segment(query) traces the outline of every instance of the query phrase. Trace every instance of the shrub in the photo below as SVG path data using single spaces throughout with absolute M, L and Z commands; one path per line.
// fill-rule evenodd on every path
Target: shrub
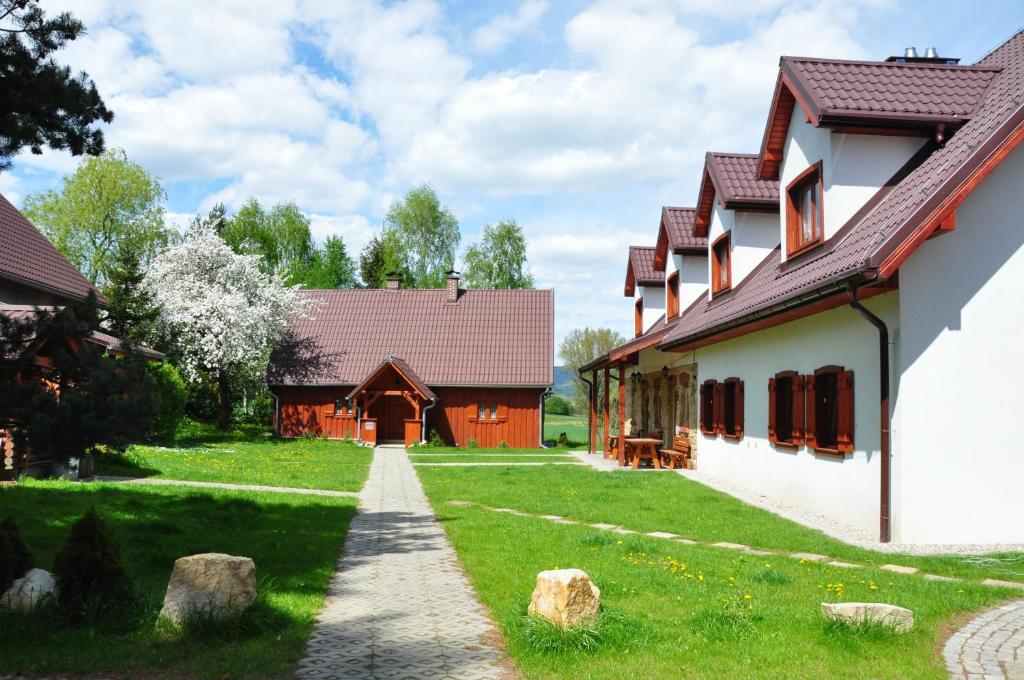
M 148 373 L 152 382 L 155 402 L 155 414 L 149 434 L 150 439 L 165 440 L 173 439 L 178 426 L 185 414 L 185 409 L 188 398 L 188 389 L 176 368 L 168 363 L 153 363 L 148 368 Z
M 5 592 L 15 580 L 22 577 L 32 566 L 33 558 L 22 538 L 15 522 L 9 517 L 0 522 L 0 593 Z
M 466 448 L 479 448 L 479 443 L 476 438 L 470 437 L 465 444 Z
M 550 414 L 559 415 L 564 415 L 568 416 L 573 414 L 573 408 L 571 403 L 566 399 L 557 395 L 552 395 L 545 402 L 545 412 Z
M 123 622 L 128 614 L 134 610 L 135 602 L 131 580 L 122 565 L 119 552 L 104 523 L 93 508 L 74 524 L 64 545 L 55 557 L 53 569 L 58 588 L 57 604 L 68 623 L 94 624 L 100 622 L 116 624 Z
M 571 443 L 567 436 L 566 432 L 561 432 L 558 437 L 556 442 L 557 446 L 571 446 Z
M 505 440 L 501 440 L 498 445 L 498 448 L 509 448 L 509 443 Z
M 188 382 L 187 392 L 186 414 L 197 421 L 213 421 L 219 416 L 219 397 L 216 384 L 211 380 Z
M 446 444 L 444 440 L 439 433 L 435 427 L 431 431 L 429 439 L 429 446 L 436 447 L 444 447 Z

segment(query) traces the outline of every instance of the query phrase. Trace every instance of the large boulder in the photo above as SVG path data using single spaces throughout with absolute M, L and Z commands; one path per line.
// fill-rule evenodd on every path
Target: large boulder
M 599 615 L 600 599 L 600 591 L 591 581 L 588 575 L 580 569 L 545 570 L 538 574 L 535 589 L 532 594 L 529 613 L 546 619 L 564 628 L 571 627 L 596 621 Z
M 159 616 L 179 625 L 190 616 L 196 616 L 220 619 L 244 609 L 256 599 L 255 564 L 251 558 L 214 553 L 204 553 L 176 559 Z
M 25 613 L 29 612 L 46 599 L 55 599 L 57 590 L 56 581 L 50 572 L 36 568 L 32 568 L 23 577 L 14 581 L 12 585 L 0 598 L 0 606 Z
M 906 632 L 914 627 L 914 616 L 911 610 L 889 604 L 879 603 L 859 603 L 855 602 L 829 603 L 822 602 L 821 607 L 821 613 L 825 619 L 842 623 L 853 626 L 865 623 L 873 623 L 882 625 L 898 632 Z

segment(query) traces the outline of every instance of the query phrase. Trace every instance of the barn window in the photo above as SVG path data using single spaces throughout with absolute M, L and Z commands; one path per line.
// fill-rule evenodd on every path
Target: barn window
M 677 271 L 668 277 L 667 288 L 667 318 L 671 319 L 676 317 L 680 314 L 679 305 L 679 296 L 680 292 L 679 283 L 679 272 Z
M 346 401 L 343 399 L 336 399 L 334 406 L 334 415 L 341 415 L 345 413 L 346 409 Z
M 813 247 L 823 241 L 823 192 L 822 165 L 819 161 L 796 177 L 787 187 L 787 211 L 786 215 L 787 233 L 787 255 L 793 255 Z
M 744 414 L 744 404 L 743 383 L 740 379 L 733 377 L 725 380 L 721 387 L 722 396 L 721 415 L 721 430 L 724 437 L 731 439 L 739 439 L 743 437 Z
M 730 232 L 725 232 L 712 244 L 712 293 L 716 294 L 727 290 L 731 287 L 731 241 Z
M 814 374 L 805 377 L 807 406 L 806 427 L 806 439 L 808 447 L 825 452 L 853 452 L 854 403 L 853 398 L 853 372 L 844 370 L 842 366 L 827 366 L 816 370 Z
M 498 417 L 498 404 L 495 402 L 478 402 L 478 420 L 496 420 Z
M 774 444 L 790 446 L 799 446 L 803 441 L 805 396 L 804 377 L 793 371 L 783 371 L 769 379 L 769 407 L 768 430 L 769 440 Z
M 707 380 L 701 385 L 700 392 L 700 427 L 702 432 L 707 435 L 713 435 L 717 433 L 716 402 L 715 398 L 717 382 L 713 380 Z

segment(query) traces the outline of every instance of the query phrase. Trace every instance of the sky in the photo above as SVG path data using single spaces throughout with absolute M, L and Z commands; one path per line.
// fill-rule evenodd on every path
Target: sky
M 43 2 L 48 11 L 71 10 L 89 30 L 60 54 L 61 60 L 91 76 L 116 119 L 104 129 L 108 147 L 120 148 L 163 182 L 169 223 L 181 225 L 219 201 L 234 209 L 251 196 L 267 205 L 292 200 L 310 216 L 317 240 L 337 233 L 355 255 L 378 229 L 388 206 L 411 187 L 427 181 L 459 218 L 464 247 L 478 239 L 482 226 L 513 218 L 525 229 L 530 267 L 538 287 L 556 290 L 556 343 L 574 328 L 606 326 L 631 336 L 633 303 L 622 295 L 628 245 L 654 245 L 662 205 L 694 205 L 705 151 L 756 152 L 759 148 L 781 55 L 881 59 L 912 44 L 972 63 L 1024 26 L 1024 3 L 869 0 L 520 0 L 410 0 L 399 2 L 324 0 L 56 0 Z M 30 193 L 56 187 L 79 161 L 65 153 L 24 154 L 0 178 L 0 191 L 17 205 Z

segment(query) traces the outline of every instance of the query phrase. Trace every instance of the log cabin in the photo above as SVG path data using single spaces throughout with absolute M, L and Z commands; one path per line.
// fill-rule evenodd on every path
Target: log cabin
M 384 289 L 302 291 L 316 302 L 307 317 L 294 319 L 272 355 L 267 382 L 275 400 L 274 427 L 281 436 L 293 437 L 311 434 L 335 439 L 348 438 L 371 444 L 397 441 L 408 446 L 428 439 L 434 431 L 447 443 L 462 447 L 474 441 L 481 447 L 539 448 L 543 437 L 543 402 L 553 383 L 553 327 L 554 295 L 552 290 L 466 290 L 459 287 L 459 275 L 451 272 L 443 289 L 402 289 L 400 278 L 390 277 Z

